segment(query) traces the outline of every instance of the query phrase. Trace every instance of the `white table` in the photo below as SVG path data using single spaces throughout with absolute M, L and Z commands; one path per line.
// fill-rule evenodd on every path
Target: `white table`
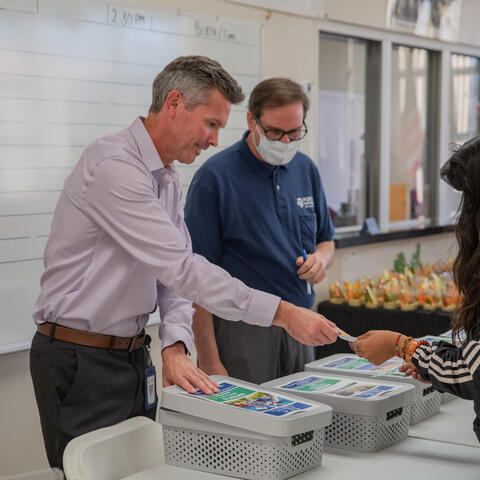
M 352 477 L 360 480 L 388 478 L 390 480 L 425 479 L 446 480 L 478 480 L 480 476 L 480 451 L 475 447 L 468 447 L 427 440 L 412 438 L 408 438 L 379 452 L 371 454 L 364 454 L 348 452 L 325 453 L 322 467 L 297 476 L 296 480 L 311 480 L 315 479 L 330 480 L 344 480 Z
M 406 480 L 410 478 L 444 480 L 480 480 L 480 445 L 472 429 L 474 415 L 472 402 L 459 399 L 441 406 L 440 413 L 410 428 L 409 437 L 379 452 L 367 454 L 338 450 L 328 450 L 324 453 L 322 466 L 293 477 L 296 480 L 344 480 L 352 477 L 358 480 L 370 480 L 374 478 L 387 478 L 391 480 Z M 179 480 L 231 480 L 231 477 L 200 472 L 165 465 L 161 465 L 152 469 L 129 476 L 127 480 L 156 480 L 160 479 Z
M 350 478 L 354 478 L 358 480 L 370 480 L 374 478 L 387 478 L 391 480 L 405 480 L 409 478 L 444 480 L 478 480 L 480 476 L 480 451 L 475 447 L 454 445 L 435 441 L 412 438 L 408 438 L 378 453 L 368 454 L 339 451 L 324 453 L 322 466 L 295 476 L 294 480 L 344 480 Z M 157 480 L 161 479 L 176 480 L 231 480 L 232 477 L 211 474 L 164 465 L 159 466 L 128 477 L 128 480 Z
M 409 427 L 409 436 L 412 437 L 433 440 L 438 440 L 451 443 L 473 446 L 480 449 L 480 444 L 473 430 L 473 422 L 475 415 L 473 408 L 473 401 L 458 399 L 440 406 L 439 413 L 415 425 Z M 480 471 L 478 477 L 480 480 Z
M 153 468 L 130 476 L 123 480 L 178 480 L 232 480 L 232 477 L 201 472 L 175 467 L 163 464 Z

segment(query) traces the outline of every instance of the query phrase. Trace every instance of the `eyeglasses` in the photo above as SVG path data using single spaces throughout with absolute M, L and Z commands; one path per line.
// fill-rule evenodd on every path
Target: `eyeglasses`
M 258 116 L 255 121 L 261 127 L 264 132 L 267 139 L 275 141 L 280 141 L 286 134 L 290 141 L 297 141 L 303 139 L 308 132 L 307 128 L 304 121 L 302 123 L 302 127 L 286 131 L 279 129 L 266 129 L 262 124 Z

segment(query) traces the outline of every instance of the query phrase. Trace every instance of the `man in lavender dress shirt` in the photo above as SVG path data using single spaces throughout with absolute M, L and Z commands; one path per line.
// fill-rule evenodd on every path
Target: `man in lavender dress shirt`
M 33 340 L 30 357 L 31 371 L 49 464 L 61 467 L 63 451 L 69 440 L 84 433 L 140 414 L 155 418 L 156 396 L 143 392 L 152 368 L 143 331 L 149 316 L 158 307 L 161 320 L 159 332 L 162 342 L 163 386 L 176 384 L 191 392 L 198 388 L 210 395 L 218 386 L 187 358 L 193 344 L 191 325 L 194 302 L 223 318 L 262 326 L 279 325 L 304 344 L 319 345 L 334 342 L 337 336 L 335 325 L 312 311 L 294 306 L 274 296 L 248 287 L 202 257 L 192 253 L 190 238 L 183 219 L 178 178 L 173 162 L 191 164 L 203 149 L 217 145 L 219 130 L 226 125 L 231 106 L 243 100 L 244 96 L 237 82 L 216 62 L 205 57 L 191 56 L 175 59 L 154 79 L 152 104 L 146 118 L 139 117 L 126 129 L 98 140 L 88 146 L 65 183 L 56 208 L 44 257 L 45 270 L 41 279 L 41 290 L 33 314 L 38 330 Z

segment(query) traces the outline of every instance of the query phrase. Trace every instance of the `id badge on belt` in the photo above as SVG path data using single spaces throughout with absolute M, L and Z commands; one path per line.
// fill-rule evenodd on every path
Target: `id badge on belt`
M 148 356 L 148 360 L 147 365 L 144 372 L 145 404 L 145 409 L 148 410 L 153 407 L 157 405 L 158 401 L 157 393 L 156 388 L 156 370 L 154 365 L 152 364 L 149 352 L 147 347 Z
M 148 410 L 153 407 L 157 405 L 158 399 L 156 391 L 156 370 L 154 364 L 145 368 L 145 377 L 144 381 L 145 389 L 145 409 Z

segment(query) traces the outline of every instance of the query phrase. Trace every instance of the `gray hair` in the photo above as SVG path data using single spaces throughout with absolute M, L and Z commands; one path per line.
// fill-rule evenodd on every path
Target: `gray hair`
M 245 98 L 241 88 L 235 79 L 223 69 L 221 65 L 216 61 L 204 56 L 182 56 L 172 61 L 158 74 L 153 83 L 152 102 L 149 113 L 158 113 L 162 108 L 168 94 L 173 90 L 177 90 L 182 94 L 186 109 L 190 110 L 201 104 L 207 103 L 212 90 L 216 89 L 229 101 L 233 104 L 239 103 Z

